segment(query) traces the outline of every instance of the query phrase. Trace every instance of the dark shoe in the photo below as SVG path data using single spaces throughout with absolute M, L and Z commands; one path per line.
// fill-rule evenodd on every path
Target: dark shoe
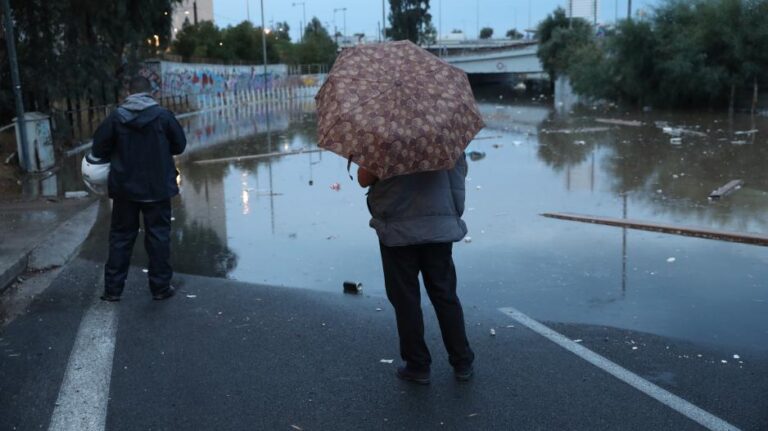
M 120 295 L 108 294 L 107 295 L 106 293 L 101 296 L 100 297 L 101 300 L 109 302 L 117 302 L 121 299 Z
M 169 286 L 169 287 L 159 293 L 155 294 L 153 294 L 153 300 L 164 300 L 169 298 L 175 295 L 175 289 L 173 286 Z
M 469 381 L 473 377 L 474 369 L 472 365 L 464 367 L 458 367 L 454 369 L 454 375 L 457 380 L 463 382 Z
M 405 381 L 406 381 L 423 385 L 426 385 L 430 383 L 430 375 L 429 371 L 415 371 L 410 369 L 406 366 L 402 366 L 397 369 L 396 373 L 397 377 Z

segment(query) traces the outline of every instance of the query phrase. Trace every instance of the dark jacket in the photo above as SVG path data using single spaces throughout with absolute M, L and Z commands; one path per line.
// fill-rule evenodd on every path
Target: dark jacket
M 183 152 L 186 146 L 186 138 L 182 128 L 172 113 L 161 107 L 148 94 L 140 93 L 129 96 L 98 128 L 94 134 L 92 153 L 96 158 L 109 158 L 111 162 L 108 184 L 109 196 L 114 199 L 148 202 L 165 200 L 177 195 L 179 191 L 176 179 L 177 173 L 173 157 Z
M 465 180 L 467 173 L 466 157 L 462 155 L 453 169 L 448 170 L 425 172 L 393 177 L 379 182 L 371 186 L 368 194 L 367 203 L 372 216 L 370 226 L 375 229 L 381 242 L 388 247 L 459 241 L 466 236 L 467 228 L 461 217 L 464 211 L 465 191 Z

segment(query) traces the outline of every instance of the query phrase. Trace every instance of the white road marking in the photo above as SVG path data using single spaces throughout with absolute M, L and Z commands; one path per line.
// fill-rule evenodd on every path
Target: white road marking
M 101 431 L 105 430 L 108 401 L 117 327 L 117 304 L 106 302 L 96 299 L 86 312 L 79 327 L 49 427 L 49 431 Z
M 513 318 L 528 328 L 581 358 L 658 401 L 710 430 L 725 431 L 739 431 L 737 427 L 648 381 L 602 356 L 573 341 L 512 307 L 507 307 L 498 309 L 503 313 Z

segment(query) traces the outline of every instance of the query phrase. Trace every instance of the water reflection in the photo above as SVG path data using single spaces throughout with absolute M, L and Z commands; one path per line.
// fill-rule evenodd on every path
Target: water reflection
M 608 126 L 595 121 L 600 115 L 584 112 L 562 117 L 529 99 L 524 103 L 493 100 L 480 105 L 488 126 L 470 146 L 486 156 L 470 162 L 466 219 L 473 242 L 456 244 L 455 252 L 462 292 L 468 305 L 491 310 L 511 304 L 540 319 L 617 326 L 706 343 L 765 351 L 768 347 L 768 289 L 764 248 L 545 219 L 537 215 L 549 211 L 565 211 L 725 229 L 768 233 L 763 215 L 768 208 L 768 177 L 760 163 L 766 159 L 766 124 L 739 117 L 732 124 L 713 114 L 691 116 L 658 114 L 620 117 L 643 121 L 644 127 Z M 261 107 L 223 111 L 186 119 L 185 128 L 198 137 L 181 163 L 182 195 L 175 205 L 175 264 L 179 271 L 220 276 L 241 280 L 340 292 L 342 280 L 362 281 L 368 294 L 383 295 L 383 281 L 375 235 L 369 227 L 364 191 L 346 176 L 346 161 L 331 154 L 310 152 L 282 157 L 255 158 L 199 164 L 203 160 L 315 148 L 315 116 L 310 103 L 265 109 Z M 748 186 L 718 203 L 707 202 L 708 193 L 733 178 L 743 179 Z M 680 145 L 673 145 L 657 121 L 702 132 L 707 136 L 684 135 Z M 732 145 L 736 132 L 750 127 L 759 131 L 751 144 Z

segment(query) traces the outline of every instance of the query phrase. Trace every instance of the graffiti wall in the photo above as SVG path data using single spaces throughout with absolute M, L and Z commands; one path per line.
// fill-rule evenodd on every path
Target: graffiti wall
M 146 62 L 142 74 L 151 80 L 159 96 L 186 95 L 220 95 L 226 92 L 239 92 L 253 90 L 259 91 L 291 86 L 301 82 L 301 77 L 288 76 L 288 69 L 286 65 L 268 65 L 265 77 L 263 66 L 253 65 L 229 65 L 192 64 L 158 61 Z

